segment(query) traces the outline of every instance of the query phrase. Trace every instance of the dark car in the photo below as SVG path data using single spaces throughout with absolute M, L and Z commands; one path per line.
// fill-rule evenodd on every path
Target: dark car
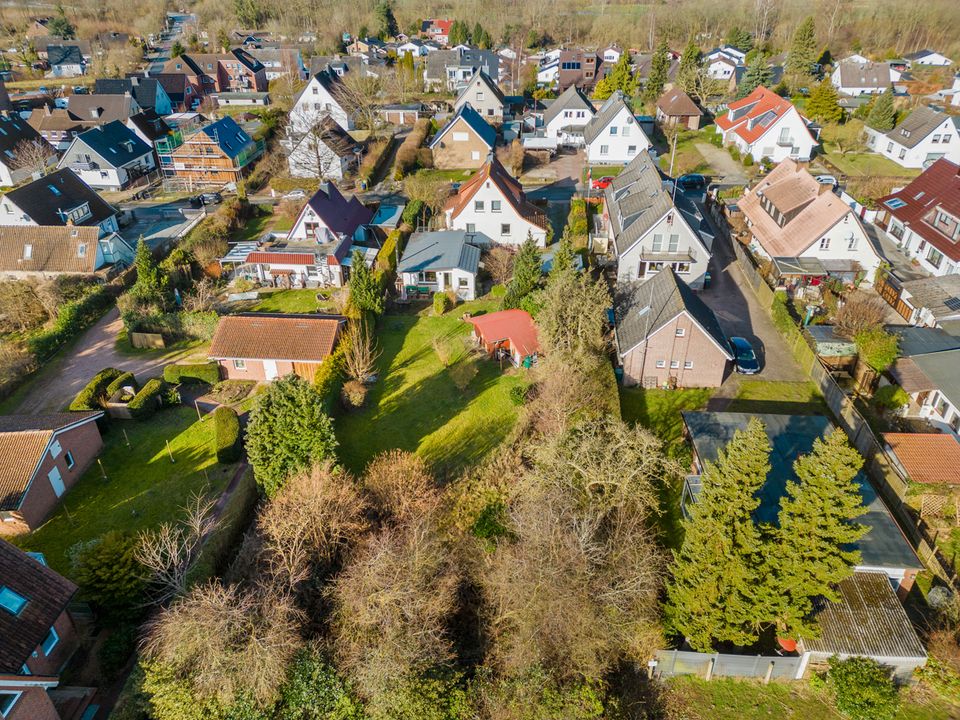
M 707 186 L 706 178 L 702 175 L 698 174 L 689 174 L 681 176 L 677 180 L 677 185 L 680 190 L 686 192 L 703 192 Z
M 760 370 L 760 365 L 756 355 L 749 341 L 741 337 L 732 337 L 729 341 L 730 348 L 734 358 L 735 367 L 737 372 L 743 374 L 757 374 Z
M 222 195 L 218 192 L 211 193 L 203 193 L 198 196 L 199 202 L 203 205 L 212 205 L 222 203 L 223 199 Z

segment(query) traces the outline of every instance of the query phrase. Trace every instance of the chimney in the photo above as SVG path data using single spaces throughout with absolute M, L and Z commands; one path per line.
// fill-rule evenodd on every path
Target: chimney
M 818 191 L 817 196 L 822 195 L 828 192 L 832 192 L 833 189 L 831 185 L 826 183 L 818 183 Z
M 130 98 L 132 97 L 130 92 L 129 90 L 125 90 L 123 94 L 124 98 Z
M 139 77 L 137 76 L 133 76 L 135 77 L 130 78 L 131 82 L 132 87 L 138 87 L 139 85 Z
M 50 106 L 45 104 L 44 106 L 44 110 L 45 116 L 49 117 L 52 113 Z
M 99 119 L 101 115 L 101 108 L 97 107 L 93 107 L 90 111 L 92 119 Z

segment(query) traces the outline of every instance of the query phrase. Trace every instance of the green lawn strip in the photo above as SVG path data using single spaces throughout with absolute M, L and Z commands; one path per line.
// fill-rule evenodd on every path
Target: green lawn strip
M 366 406 L 359 411 L 342 415 L 336 420 L 340 460 L 350 470 L 359 472 L 378 453 L 394 448 L 417 452 L 439 472 L 453 472 L 481 459 L 506 437 L 517 417 L 517 409 L 510 400 L 509 389 L 526 381 L 523 371 L 501 369 L 496 362 L 469 354 L 465 340 L 471 327 L 459 318 L 465 312 L 491 311 L 497 308 L 496 301 L 476 301 L 459 306 L 442 317 L 435 317 L 428 308 L 419 315 L 388 315 L 380 319 L 377 336 L 382 355 L 378 363 L 379 379 L 370 389 Z
M 472 169 L 422 169 L 415 173 L 419 176 L 424 176 L 434 180 L 444 180 L 452 182 L 463 182 L 470 178 L 476 171 Z
M 318 294 L 329 297 L 329 292 L 312 289 L 261 290 L 257 302 L 250 307 L 250 312 L 297 313 L 333 312 L 332 303 L 317 301 Z
M 738 393 L 727 408 L 727 412 L 810 415 L 814 414 L 830 416 L 831 414 L 822 396 L 813 383 L 808 381 L 794 382 L 770 381 L 755 379 L 740 379 Z
M 123 327 L 118 333 L 115 343 L 116 351 L 124 355 L 135 357 L 154 357 L 168 359 L 172 362 L 192 355 L 205 356 L 204 350 L 210 341 L 196 339 L 185 339 L 159 349 L 147 348 L 136 348 L 130 342 L 127 329 Z
M 842 155 L 831 143 L 824 143 L 825 153 L 824 157 L 844 173 L 850 176 L 914 177 L 920 174 L 919 170 L 905 168 L 885 156 L 873 153 L 861 153 L 849 152 Z
M 606 176 L 615 177 L 621 173 L 626 165 L 595 165 L 590 167 L 592 180 L 596 180 Z M 587 181 L 587 172 L 588 168 L 584 167 L 581 180 L 585 184 Z
M 232 232 L 229 239 L 230 242 L 251 241 L 257 240 L 261 237 L 273 226 L 274 216 L 268 206 L 255 206 L 260 208 L 260 213 L 242 223 L 239 227 Z
M 115 421 L 104 436 L 105 445 L 99 457 L 107 479 L 103 479 L 100 466 L 95 462 L 65 497 L 55 514 L 35 532 L 14 539 L 24 549 L 43 552 L 52 568 L 69 577 L 71 569 L 66 553 L 74 545 L 97 537 L 110 530 L 139 531 L 179 517 L 193 494 L 202 493 L 218 496 L 230 480 L 236 465 L 218 465 L 214 453 L 212 420 L 198 421 L 194 408 L 180 407 L 161 411 L 151 418 L 140 422 Z M 170 463 L 166 441 L 176 463 Z

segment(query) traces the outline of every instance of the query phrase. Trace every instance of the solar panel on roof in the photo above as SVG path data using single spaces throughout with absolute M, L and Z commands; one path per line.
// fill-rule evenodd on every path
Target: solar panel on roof
M 948 308 L 955 311 L 960 311 L 960 298 L 956 297 L 950 297 L 944 301 L 944 305 Z

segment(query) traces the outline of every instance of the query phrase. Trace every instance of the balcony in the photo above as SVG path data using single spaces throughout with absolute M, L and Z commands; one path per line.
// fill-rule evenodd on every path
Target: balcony
M 91 161 L 76 161 L 69 164 L 70 169 L 76 172 L 93 171 L 98 170 L 100 166 L 96 163 Z

